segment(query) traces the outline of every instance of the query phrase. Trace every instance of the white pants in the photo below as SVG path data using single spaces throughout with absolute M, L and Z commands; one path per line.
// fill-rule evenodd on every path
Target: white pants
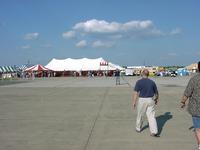
M 137 108 L 137 114 L 136 125 L 136 129 L 137 131 L 141 131 L 143 121 L 143 117 L 145 113 L 146 113 L 148 121 L 151 134 L 157 134 L 158 132 L 157 124 L 155 116 L 155 103 L 153 99 L 151 98 L 139 98 Z

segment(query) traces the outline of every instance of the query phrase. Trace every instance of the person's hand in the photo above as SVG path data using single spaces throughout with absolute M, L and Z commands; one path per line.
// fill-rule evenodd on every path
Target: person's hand
M 156 93 L 153 98 L 155 105 L 159 104 L 158 103 L 159 96 L 158 93 Z
M 185 108 L 186 104 L 185 106 L 185 102 L 181 101 L 181 107 L 182 109 Z
M 155 101 L 155 105 L 159 104 L 158 103 L 158 100 L 156 99 L 157 100 L 153 100 Z
M 180 102 L 181 104 L 181 106 L 180 106 L 182 109 L 185 108 L 187 99 L 188 99 L 188 97 L 184 95 L 181 100 Z
M 136 108 L 136 104 L 134 102 L 132 105 L 132 109 L 135 110 Z

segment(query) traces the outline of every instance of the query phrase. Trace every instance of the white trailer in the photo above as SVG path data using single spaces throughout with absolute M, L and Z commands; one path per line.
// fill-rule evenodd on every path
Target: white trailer
M 125 71 L 125 75 L 128 76 L 133 76 L 134 74 L 134 70 L 131 68 L 126 68 Z

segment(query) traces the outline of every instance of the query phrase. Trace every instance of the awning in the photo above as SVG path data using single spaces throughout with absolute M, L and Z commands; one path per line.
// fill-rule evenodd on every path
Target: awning
M 16 69 L 14 67 L 10 66 L 0 66 L 0 72 L 3 73 L 12 73 L 16 72 Z

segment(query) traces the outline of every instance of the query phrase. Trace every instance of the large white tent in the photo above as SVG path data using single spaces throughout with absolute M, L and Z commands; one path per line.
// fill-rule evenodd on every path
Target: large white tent
M 56 71 L 97 71 L 102 70 L 100 71 L 111 70 L 115 70 L 117 69 L 122 70 L 122 67 L 121 67 L 110 62 L 105 61 L 103 58 L 90 59 L 86 58 L 76 59 L 69 58 L 65 59 L 57 59 L 53 58 L 45 67 L 51 70 Z

